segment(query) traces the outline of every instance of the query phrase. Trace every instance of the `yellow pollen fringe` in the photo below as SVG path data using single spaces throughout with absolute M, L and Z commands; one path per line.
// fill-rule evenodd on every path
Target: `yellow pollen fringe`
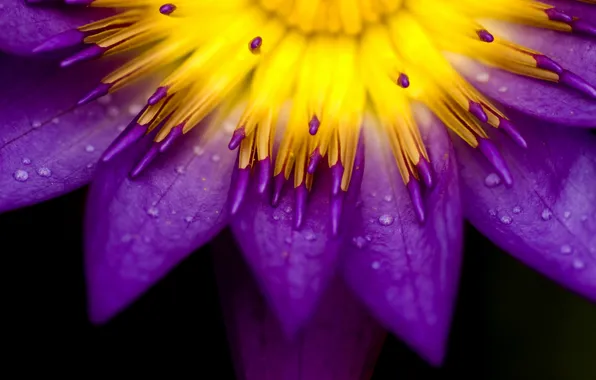
M 235 131 L 244 137 L 239 144 L 239 168 L 250 168 L 256 160 L 265 160 L 275 155 L 273 174 L 294 178 L 294 186 L 312 186 L 313 176 L 308 164 L 315 156 L 325 159 L 329 167 L 340 164 L 344 168 L 341 187 L 345 192 L 348 188 L 365 115 L 373 114 L 405 182 L 419 178 L 417 167 L 422 160 L 430 161 L 411 106 L 415 103 L 423 103 L 450 129 L 473 147 L 478 146 L 480 138 L 487 138 L 485 126 L 500 127 L 507 117 L 462 77 L 445 58 L 444 52 L 452 52 L 473 58 L 485 64 L 530 77 L 557 82 L 560 74 L 540 67 L 535 58 L 539 53 L 488 32 L 481 20 L 504 21 L 565 32 L 573 32 L 571 24 L 549 19 L 548 12 L 553 6 L 532 0 L 220 0 L 182 0 L 173 2 L 175 9 L 169 14 L 159 13 L 164 0 L 95 0 L 91 6 L 123 9 L 121 13 L 78 28 L 86 34 L 85 42 L 105 49 L 104 55 L 122 53 L 143 46 L 145 51 L 107 76 L 102 81 L 115 91 L 156 70 L 174 65 L 174 69 L 162 80 L 160 87 L 167 90 L 167 95 L 145 108 L 137 121 L 149 131 L 159 128 L 155 141 L 161 141 L 178 125 L 186 133 L 215 111 L 220 121 L 242 104 L 243 109 Z M 280 119 L 288 119 L 285 125 L 276 130 Z M 595 0 L 578 0 L 595 5 Z

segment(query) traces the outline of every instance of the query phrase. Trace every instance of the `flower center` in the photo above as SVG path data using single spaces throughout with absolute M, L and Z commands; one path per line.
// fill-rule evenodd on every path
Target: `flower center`
M 165 77 L 131 127 L 107 150 L 104 159 L 110 158 L 147 133 L 155 133 L 155 145 L 132 171 L 136 176 L 158 155 L 170 147 L 173 141 L 193 128 L 216 128 L 224 118 L 237 113 L 237 125 L 229 144 L 230 149 L 239 149 L 239 175 L 234 193 L 233 210 L 242 202 L 251 171 L 258 171 L 259 190 L 264 191 L 270 179 L 274 177 L 274 204 L 284 182 L 292 177 L 301 204 L 312 185 L 317 165 L 326 160 L 334 178 L 332 192 L 336 198 L 348 189 L 365 116 L 373 121 L 365 125 L 383 134 L 420 218 L 424 219 L 419 182 L 432 187 L 432 176 L 428 156 L 418 128 L 420 117 L 413 109 L 413 103 L 421 103 L 439 118 L 443 124 L 485 155 L 507 183 L 511 184 L 511 176 L 504 161 L 488 137 L 485 128 L 498 128 L 524 147 L 525 142 L 502 111 L 466 81 L 445 58 L 444 52 L 454 52 L 515 73 L 566 85 L 596 99 L 596 89 L 546 56 L 493 34 L 479 21 L 488 18 L 562 31 L 596 35 L 595 27 L 552 6 L 531 0 L 230 0 L 182 0 L 166 3 L 161 0 L 84 0 L 91 6 L 120 8 L 123 12 L 53 38 L 37 49 L 43 51 L 83 41 L 88 47 L 63 61 L 63 66 L 109 54 L 121 53 L 144 46 L 144 52 L 103 79 L 101 84 L 81 100 L 82 104 L 114 91 L 160 68 L 174 65 L 174 69 Z M 209 124 L 200 122 L 213 112 L 217 115 Z

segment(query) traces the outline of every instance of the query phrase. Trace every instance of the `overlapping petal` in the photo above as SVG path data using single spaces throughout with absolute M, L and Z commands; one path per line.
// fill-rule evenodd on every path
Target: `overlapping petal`
M 5 92 L 0 101 L 0 206 L 0 212 L 28 205 L 69 192 L 85 184 L 90 180 L 95 168 L 95 163 L 101 153 L 131 118 L 129 107 L 135 108 L 133 100 L 141 94 L 139 86 L 122 91 L 99 102 L 75 109 L 76 101 L 95 86 L 101 77 L 113 67 L 113 62 L 100 62 L 74 68 L 60 69 L 55 62 L 40 62 L 22 58 L 0 55 L 0 84 Z
M 311 321 L 293 341 L 288 341 L 276 318 L 261 295 L 252 275 L 242 261 L 241 254 L 226 244 L 217 248 L 214 253 L 214 259 L 228 336 L 235 364 L 238 379 L 251 380 L 274 380 L 323 379 L 364 380 L 370 377 L 385 334 L 383 330 L 350 293 L 339 279 L 332 280 L 324 295 L 320 306 Z
M 418 220 L 406 189 L 392 159 L 382 141 L 370 127 L 367 136 L 366 162 L 369 169 L 365 171 L 361 192 L 361 217 L 352 222 L 352 242 L 346 247 L 343 270 L 347 282 L 381 322 L 385 326 L 400 337 L 431 363 L 438 364 L 442 361 L 457 287 L 461 252 L 463 219 L 460 201 L 454 152 L 443 126 L 434 119 L 428 124 L 420 123 L 433 165 L 436 185 L 424 195 L 427 219 L 423 225 Z
M 236 238 L 268 301 L 275 312 L 288 336 L 293 336 L 312 316 L 329 281 L 335 270 L 345 228 L 341 228 L 338 236 L 333 236 L 330 224 L 331 217 L 330 190 L 331 181 L 330 172 L 316 174 L 314 187 L 309 197 L 304 222 L 300 229 L 294 228 L 294 198 L 290 182 L 283 193 L 278 207 L 272 207 L 268 195 L 262 195 L 258 193 L 256 184 L 252 184 L 245 199 L 244 204 L 238 215 L 234 216 L 232 227 Z M 346 223 L 351 222 L 354 209 L 355 196 L 359 188 L 363 169 L 363 151 L 359 149 L 355 171 L 344 204 L 342 219 Z
M 160 157 L 138 178 L 130 179 L 128 174 L 133 165 L 146 148 L 147 141 L 127 151 L 100 167 L 91 185 L 86 216 L 86 267 L 88 286 L 90 318 L 96 322 L 104 322 L 132 302 L 195 249 L 208 241 L 227 224 L 227 211 L 225 207 L 235 155 L 226 149 L 226 137 L 223 129 L 206 142 L 197 137 L 200 128 L 196 128 L 175 146 Z
M 516 118 L 521 130 L 528 143 L 528 149 L 519 148 L 506 138 L 499 135 L 494 136 L 511 169 L 514 181 L 512 188 L 506 188 L 476 152 L 458 143 L 457 151 L 460 168 L 465 215 L 474 226 L 496 244 L 520 260 L 571 289 L 592 299 L 596 299 L 596 191 L 596 140 L 593 135 L 583 131 L 575 131 L 526 119 Z
M 59 33 L 72 29 L 104 16 L 106 12 L 102 11 L 71 7 L 57 7 L 55 3 L 31 5 L 24 0 L 0 0 L 0 50 L 14 54 L 31 55 L 33 49 L 48 38 Z

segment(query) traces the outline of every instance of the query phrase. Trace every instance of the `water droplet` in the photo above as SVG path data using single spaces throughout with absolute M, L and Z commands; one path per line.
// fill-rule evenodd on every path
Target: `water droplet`
M 541 214 L 541 218 L 545 221 L 552 219 L 552 212 L 548 209 L 544 209 Z
M 135 116 L 142 111 L 143 107 L 142 105 L 138 104 L 133 104 L 129 106 L 128 111 L 131 116 Z
M 376 192 L 372 192 L 371 195 L 372 197 L 376 197 L 377 195 L 377 193 Z
M 352 239 L 352 242 L 356 247 L 361 249 L 362 248 L 366 245 L 367 241 L 366 239 L 361 236 L 357 236 Z
M 92 163 L 88 163 L 86 167 L 89 169 L 90 169 L 95 165 Z
M 572 247 L 566 244 L 560 247 L 560 251 L 561 253 L 566 255 L 571 253 L 572 251 Z
M 489 209 L 491 210 L 488 210 L 489 215 L 494 217 L 495 216 L 497 215 L 497 211 L 493 209 Z
M 42 167 L 37 170 L 38 175 L 44 177 L 50 177 L 52 174 L 51 170 L 49 168 L 45 167 Z
M 194 219 L 193 216 L 186 216 L 184 220 L 188 223 L 191 223 L 193 220 Z
M 292 242 L 292 238 L 289 236 L 284 239 L 284 240 L 287 244 L 291 244 Z
M 158 217 L 159 215 L 159 211 L 158 209 L 154 207 L 151 207 L 147 210 L 147 214 L 153 217 Z
M 31 124 L 32 127 L 34 128 L 38 128 L 42 126 L 42 123 L 39 121 L 33 121 Z
M 53 118 L 52 121 L 52 123 L 57 125 L 58 124 L 60 123 L 60 119 L 56 117 L 57 118 Z
M 316 240 L 316 235 L 311 231 L 306 231 L 303 236 L 304 236 L 304 239 L 308 241 L 312 241 Z
M 26 182 L 29 177 L 29 175 L 27 171 L 20 169 L 16 171 L 15 171 L 13 175 L 14 179 L 20 182 Z
M 176 215 L 177 213 L 177 211 L 176 210 L 172 210 L 171 213 L 172 215 Z
M 125 130 L 126 129 L 126 125 L 119 125 L 117 128 L 118 131 L 121 132 Z
M 291 206 L 287 206 L 284 208 L 284 212 L 288 213 L 288 214 L 292 212 L 292 208 Z
M 24 158 L 20 161 L 25 165 L 29 165 L 31 164 L 31 160 L 28 158 Z
M 563 215 L 565 219 L 569 219 L 571 216 L 571 212 L 569 211 L 565 211 Z
M 502 93 L 504 93 L 508 91 L 508 87 L 504 86 L 501 87 L 497 90 Z
M 95 147 L 92 145 L 88 145 L 85 147 L 85 151 L 89 153 L 91 153 L 95 151 Z
M 277 221 L 278 220 L 280 220 L 280 216 L 278 214 L 274 214 L 273 217 L 273 219 Z
M 515 206 L 512 211 L 513 211 L 514 214 L 518 214 L 521 213 L 522 210 L 520 206 Z
M 572 264 L 575 269 L 583 269 L 585 267 L 585 263 L 582 261 L 578 259 L 574 259 L 576 260 L 573 260 Z
M 587 221 L 588 217 L 587 215 L 582 215 L 580 219 L 583 223 L 584 222 Z
M 383 199 L 387 202 L 391 202 L 393 199 L 394 198 L 390 195 L 385 195 Z
M 500 185 L 501 183 L 501 178 L 495 173 L 491 173 L 485 178 L 484 182 L 487 187 L 495 187 Z
M 181 165 L 182 166 L 177 166 L 175 170 L 176 172 L 176 173 L 180 174 L 184 174 L 185 172 L 185 167 Z
M 107 115 L 114 118 L 119 116 L 120 112 L 120 111 L 117 107 L 113 106 L 111 106 L 107 108 Z
M 485 72 L 481 72 L 476 75 L 476 79 L 477 81 L 482 83 L 486 83 L 489 81 L 490 77 L 489 73 Z
M 200 156 L 204 154 L 204 148 L 200 146 L 194 146 L 193 149 L 194 154 L 198 156 Z
M 365 238 L 368 242 L 371 242 L 372 240 L 372 236 L 370 235 L 366 235 Z
M 371 265 L 372 269 L 375 269 L 376 270 L 380 268 L 380 263 L 377 261 L 373 261 Z
M 219 155 L 215 154 L 211 157 L 211 161 L 215 162 L 219 162 L 221 159 L 221 157 Z
M 512 219 L 510 216 L 506 215 L 505 215 L 500 218 L 500 219 L 502 223 L 507 225 L 511 224 L 513 220 Z
M 388 226 L 394 223 L 394 219 L 391 215 L 385 214 L 383 215 L 381 215 L 378 219 L 379 224 L 383 225 L 384 226 Z

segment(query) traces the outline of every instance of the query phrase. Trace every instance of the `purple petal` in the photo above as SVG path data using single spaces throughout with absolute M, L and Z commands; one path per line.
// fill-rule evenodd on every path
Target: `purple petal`
M 311 322 L 294 341 L 288 341 L 277 321 L 276 317 L 260 294 L 249 270 L 242 262 L 240 254 L 227 245 L 216 250 L 214 257 L 223 309 L 227 327 L 228 337 L 234 360 L 238 379 L 251 380 L 276 380 L 325 379 L 358 380 L 369 379 L 385 336 L 384 330 L 368 315 L 366 311 L 354 298 L 339 279 L 332 280 L 322 299 L 321 306 L 315 314 Z
M 592 299 L 596 299 L 596 191 L 596 140 L 593 135 L 582 131 L 575 131 L 522 119 L 517 121 L 521 131 L 529 146 L 527 150 L 521 149 L 502 136 L 494 137 L 509 165 L 515 182 L 511 188 L 504 187 L 486 164 L 484 159 L 471 149 L 459 144 L 457 151 L 461 173 L 465 215 L 473 225 L 496 244 L 520 260 L 571 289 Z
M 86 266 L 91 320 L 98 323 L 104 322 L 132 302 L 195 249 L 208 241 L 224 227 L 228 219 L 225 207 L 235 156 L 226 149 L 226 138 L 221 130 L 207 143 L 201 140 L 198 135 L 200 128 L 196 128 L 155 161 L 141 176 L 133 180 L 127 176 L 133 165 L 145 150 L 148 140 L 116 157 L 107 164 L 101 165 L 90 189 L 86 222 Z
M 427 218 L 424 224 L 419 223 L 407 190 L 396 171 L 394 161 L 372 128 L 367 135 L 367 165 L 361 191 L 362 204 L 360 217 L 354 222 L 351 244 L 347 246 L 343 269 L 346 280 L 375 316 L 391 331 L 400 337 L 429 362 L 438 365 L 443 359 L 458 279 L 462 242 L 462 229 L 463 223 L 454 152 L 448 137 L 442 125 L 435 121 L 423 130 L 424 139 L 428 147 L 435 177 L 435 186 L 423 196 Z
M 102 152 L 119 132 L 118 128 L 126 124 L 132 116 L 124 109 L 117 107 L 121 104 L 128 104 L 136 95 L 138 87 L 108 97 L 99 102 L 75 109 L 73 107 L 78 99 L 87 92 L 113 67 L 113 63 L 100 62 L 69 69 L 60 69 L 55 62 L 45 63 L 16 57 L 0 56 L 0 84 L 5 91 L 0 104 L 0 113 L 3 117 L 0 132 L 0 212 L 28 205 L 66 193 L 86 184 L 94 171 L 94 164 Z
M 261 196 L 257 191 L 257 184 L 251 184 L 244 202 L 244 206 L 234 218 L 232 226 L 234 233 L 248 263 L 256 275 L 262 290 L 279 319 L 288 336 L 293 336 L 312 316 L 325 289 L 335 269 L 343 235 L 341 229 L 339 236 L 333 236 L 330 224 L 330 207 L 331 177 L 328 170 L 315 174 L 315 184 L 309 196 L 304 222 L 298 231 L 294 226 L 294 202 L 293 191 L 289 191 L 292 185 L 288 183 L 277 208 L 270 206 L 269 196 Z M 342 221 L 349 221 L 355 207 L 355 197 L 360 185 L 363 168 L 362 162 L 354 172 L 349 191 L 344 202 Z M 360 151 L 358 160 L 362 160 L 364 154 Z
M 546 121 L 573 126 L 590 127 L 595 126 L 596 110 L 596 100 L 578 92 L 562 84 L 552 83 L 520 76 L 503 71 L 472 64 L 469 69 L 464 70 L 477 87 L 487 95 L 510 107 Z M 580 76 L 593 86 L 596 86 L 596 51 L 593 38 L 547 30 L 509 25 L 507 33 L 517 42 L 536 50 L 552 58 L 566 69 Z M 489 73 L 489 80 L 475 81 L 474 77 L 479 73 Z
M 105 15 L 106 11 L 66 7 L 35 5 L 27 5 L 24 0 L 0 0 L 0 49 L 14 54 L 30 55 L 33 49 L 50 37 L 64 31 L 84 25 Z

